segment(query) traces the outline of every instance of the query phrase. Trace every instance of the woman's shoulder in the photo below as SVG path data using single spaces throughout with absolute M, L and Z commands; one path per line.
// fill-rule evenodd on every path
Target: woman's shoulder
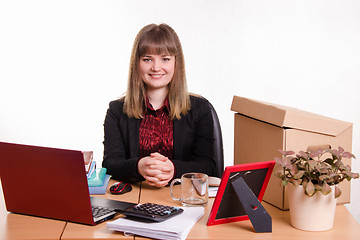
M 113 112 L 115 112 L 119 114 L 122 114 L 123 112 L 124 102 L 124 98 L 120 98 L 115 100 L 110 101 L 109 106 L 109 110 Z
M 112 107 L 117 107 L 121 106 L 121 108 L 124 104 L 124 97 L 121 97 L 121 98 L 114 100 L 110 101 L 109 106 Z
M 190 94 L 190 98 L 191 106 L 190 111 L 194 113 L 196 112 L 198 114 L 205 114 L 211 111 L 211 103 L 204 97 L 200 95 L 194 94 Z
M 192 93 L 190 95 L 190 101 L 192 106 L 201 106 L 208 105 L 210 104 L 208 100 L 204 97 L 200 95 Z

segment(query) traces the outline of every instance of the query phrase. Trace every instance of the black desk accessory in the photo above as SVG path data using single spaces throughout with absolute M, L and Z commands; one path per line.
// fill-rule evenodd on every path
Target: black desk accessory
M 238 198 L 242 205 L 252 224 L 256 232 L 272 232 L 272 219 L 266 210 L 248 186 L 242 177 L 238 176 L 233 176 L 231 179 L 231 183 L 235 191 Z

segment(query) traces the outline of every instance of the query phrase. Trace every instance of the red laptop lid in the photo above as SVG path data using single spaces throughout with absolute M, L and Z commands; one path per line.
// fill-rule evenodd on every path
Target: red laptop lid
M 2 184 L 3 193 L 7 210 L 11 212 L 37 216 L 56 219 L 87 224 L 94 225 L 89 192 L 88 188 L 83 156 L 81 151 L 57 149 L 0 142 L 0 176 Z

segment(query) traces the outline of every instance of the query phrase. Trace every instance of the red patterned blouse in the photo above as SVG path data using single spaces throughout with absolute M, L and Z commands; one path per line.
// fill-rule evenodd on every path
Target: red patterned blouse
M 143 157 L 148 156 L 152 153 L 157 152 L 171 159 L 172 159 L 173 155 L 173 121 L 169 117 L 169 112 L 170 106 L 167 98 L 165 101 L 164 106 L 157 110 L 154 110 L 147 98 L 146 100 L 147 110 L 144 117 L 141 122 L 139 132 L 140 152 L 140 156 Z

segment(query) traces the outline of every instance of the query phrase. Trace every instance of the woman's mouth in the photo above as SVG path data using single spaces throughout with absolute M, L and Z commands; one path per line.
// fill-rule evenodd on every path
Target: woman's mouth
M 148 74 L 152 77 L 151 78 L 155 79 L 159 79 L 165 75 L 163 74 Z

